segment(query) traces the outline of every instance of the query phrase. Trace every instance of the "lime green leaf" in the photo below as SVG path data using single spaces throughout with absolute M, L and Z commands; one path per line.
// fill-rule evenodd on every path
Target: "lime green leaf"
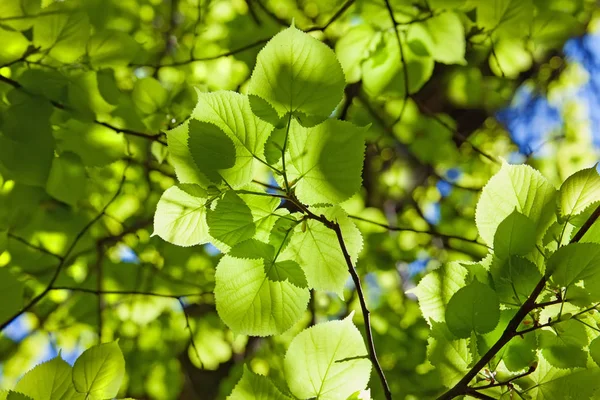
M 307 306 L 309 295 L 308 289 L 299 288 L 288 282 L 274 282 L 268 279 L 264 267 L 264 261 L 260 259 L 239 259 L 225 254 L 217 266 L 215 277 L 215 300 L 219 315 L 229 328 L 237 334 L 243 334 L 255 336 L 265 336 L 283 333 L 299 320 Z
M 432 57 L 437 61 L 446 64 L 466 64 L 465 55 L 465 34 L 463 26 L 458 14 L 451 12 L 445 12 L 431 18 L 424 22 L 425 27 L 430 36 L 431 43 L 429 45 Z M 409 29 L 409 37 L 411 32 Z
M 13 391 L 7 391 L 5 400 L 34 400 L 34 399 L 19 392 Z M 0 398 L 2 398 L 2 394 L 0 391 Z
M 288 247 L 284 251 L 281 260 L 291 259 L 299 263 L 305 273 L 309 287 L 320 290 L 326 290 L 334 292 L 342 298 L 344 285 L 348 277 L 348 268 L 342 252 L 335 232 L 318 221 L 308 220 L 306 224 L 302 223 L 296 226 Z M 339 206 L 327 208 L 311 208 L 312 212 L 318 215 L 322 214 L 330 220 L 336 220 L 341 228 L 343 239 L 351 257 L 352 262 L 355 263 L 362 245 L 362 237 L 357 227 L 347 215 Z
M 417 287 L 409 291 L 417 296 L 422 314 L 426 321 L 431 326 L 436 322 L 440 323 L 445 321 L 445 313 L 448 303 L 454 294 L 461 288 L 465 286 L 465 279 L 468 273 L 467 269 L 458 262 L 451 262 L 429 273 L 422 278 Z
M 209 228 L 209 232 L 212 237 L 230 246 L 237 244 L 253 237 L 256 230 L 251 211 L 247 204 L 233 191 L 228 191 L 217 203 L 216 207 L 212 210 L 207 211 L 206 221 Z
M 480 235 L 486 243 L 491 244 L 497 228 L 504 219 L 515 210 L 531 219 L 536 224 L 536 238 L 540 239 L 551 224 L 555 205 L 555 197 L 556 189 L 537 171 L 526 165 L 510 165 L 504 162 L 499 172 L 493 176 L 483 189 L 481 196 L 477 205 L 475 221 Z
M 49 55 L 55 59 L 64 63 L 71 63 L 75 61 L 85 54 L 87 44 L 90 33 L 90 27 L 87 14 L 83 12 L 71 11 L 59 3 L 56 3 L 44 9 L 44 16 L 36 17 L 33 29 L 33 41 L 34 45 L 44 50 L 49 50 Z
M 159 81 L 151 77 L 146 77 L 136 81 L 133 88 L 132 97 L 135 105 L 142 113 L 151 114 L 161 109 L 166 103 L 168 95 L 166 90 Z
M 59 157 L 55 157 L 50 170 L 46 187 L 48 194 L 61 201 L 70 205 L 75 205 L 85 195 L 87 178 L 85 168 L 80 157 L 72 152 L 64 152 Z
M 530 31 L 534 8 L 531 0 L 477 0 L 477 25 L 487 31 L 495 31 L 495 35 L 523 37 L 527 35 Z
M 280 282 L 287 281 L 300 288 L 305 288 L 308 286 L 305 275 L 301 267 L 297 262 L 290 260 L 285 261 L 275 262 L 270 262 L 265 265 L 265 270 L 269 280 L 275 282 Z
M 467 338 L 471 336 L 471 332 L 482 333 L 486 333 L 492 330 L 497 326 L 500 316 L 500 311 L 498 297 L 494 290 L 488 286 L 476 280 L 454 294 L 448 303 L 445 315 L 448 328 L 453 334 L 460 338 Z
M 242 377 L 235 387 L 228 399 L 231 400 L 286 400 L 291 398 L 281 393 L 277 387 L 272 383 L 270 379 L 264 376 L 252 373 L 245 365 L 242 376 Z
M 265 144 L 265 148 L 264 152 L 265 156 L 265 160 L 271 165 L 275 165 L 281 159 L 283 146 L 285 140 L 286 134 L 286 128 L 275 128 L 272 132 Z
M 345 84 L 343 71 L 333 51 L 323 43 L 292 26 L 276 35 L 268 42 L 258 55 L 256 65 L 251 77 L 248 92 L 257 96 L 271 104 L 281 118 L 288 113 L 321 121 L 328 117 L 337 105 L 341 101 Z
M 379 44 L 374 52 L 362 65 L 363 84 L 366 92 L 372 96 L 388 95 L 404 97 L 406 93 L 405 75 L 403 69 L 407 67 L 408 83 L 408 90 L 410 94 L 417 92 L 429 79 L 433 73 L 434 59 L 428 54 L 432 52 L 428 49 L 426 54 L 418 54 L 413 50 L 415 46 L 411 47 L 401 36 L 405 63 L 400 63 L 400 52 L 397 40 L 394 32 L 386 31 L 383 35 Z M 424 46 L 422 42 L 418 41 L 420 45 Z
M 428 2 L 429 6 L 433 9 L 449 9 L 458 8 L 464 5 L 468 0 L 428 0 Z
M 4 65 L 19 59 L 24 55 L 28 47 L 29 42 L 25 36 L 21 33 L 0 28 L 0 42 L 4 44 L 0 49 L 0 65 Z
M 566 368 L 585 367 L 587 362 L 587 353 L 582 348 L 588 344 L 588 337 L 584 325 L 574 320 L 568 320 L 552 326 L 555 329 L 543 329 L 539 335 L 539 344 L 545 359 L 554 366 L 560 368 Z
M 343 320 L 322 323 L 306 329 L 301 332 L 292 340 L 285 356 L 284 365 L 285 378 L 292 394 L 301 399 L 316 398 L 324 400 L 345 399 L 357 391 L 365 389 L 368 383 L 371 370 L 371 365 L 362 335 L 352 322 L 352 314 Z
M 586 290 L 596 298 L 600 298 L 600 244 L 594 243 L 573 243 L 560 248 L 552 254 L 547 263 L 548 272 L 551 272 L 553 281 L 562 287 L 568 287 L 582 280 L 583 280 Z
M 19 311 L 23 304 L 23 293 L 24 287 L 23 283 L 16 279 L 14 275 L 9 272 L 7 268 L 0 268 L 0 304 L 3 304 L 0 308 L 0 324 L 5 322 Z
M 447 387 L 452 387 L 468 370 L 474 359 L 468 339 L 457 339 L 449 330 L 445 323 L 434 322 L 428 340 L 427 354 L 429 359 L 439 372 L 443 384 Z
M 95 68 L 102 68 L 126 66 L 135 56 L 139 49 L 139 46 L 133 37 L 125 32 L 109 29 L 98 30 L 90 39 L 87 48 L 90 64 Z
M 72 367 L 59 356 L 37 366 L 25 374 L 15 387 L 15 391 L 19 392 L 35 400 L 53 400 L 70 399 L 74 397 L 75 391 L 72 380 Z
M 358 82 L 361 77 L 361 65 L 364 59 L 368 57 L 368 48 L 373 38 L 375 32 L 371 26 L 367 24 L 361 24 L 351 29 L 342 36 L 337 42 L 335 48 L 336 54 L 343 68 L 347 82 L 350 83 Z
M 294 232 L 293 228 L 299 223 L 292 218 L 282 217 L 277 220 L 273 226 L 270 232 L 268 241 L 274 248 L 279 249 L 283 251 L 289 243 Z
M 535 264 L 528 260 L 517 256 L 513 256 L 503 260 L 496 259 L 492 264 L 490 271 L 493 279 L 494 287 L 501 302 L 506 304 L 519 305 L 523 303 L 529 296 L 534 288 L 542 277 L 538 269 Z
M 568 219 L 583 212 L 586 208 L 595 203 L 600 202 L 600 176 L 595 167 L 579 171 L 567 178 L 560 188 L 558 196 L 558 208 L 560 217 L 564 219 Z
M 590 355 L 596 364 L 600 366 L 600 336 L 592 340 L 588 347 Z
M 203 187 L 207 187 L 211 184 L 207 177 L 200 172 L 193 159 L 188 146 L 189 133 L 188 133 L 190 119 L 184 123 L 173 129 L 167 132 L 167 139 L 169 154 L 169 159 L 175 170 L 177 178 L 180 183 L 198 184 Z
M 259 259 L 272 260 L 275 255 L 275 251 L 274 247 L 270 245 L 255 239 L 249 239 L 239 243 L 232 247 L 228 254 L 234 257 L 238 258 Z
M 154 233 L 166 241 L 181 246 L 189 246 L 208 243 L 211 239 L 209 235 L 209 231 L 206 221 L 206 210 L 208 199 L 205 192 L 197 186 L 191 185 L 181 185 L 171 187 L 164 192 L 158 203 L 154 219 Z M 195 195 L 191 195 L 186 190 L 188 187 L 197 189 Z
M 359 190 L 362 181 L 361 174 L 365 148 L 364 135 L 366 130 L 347 122 L 329 119 L 321 124 L 311 128 L 305 128 L 295 121 L 291 121 L 289 136 L 289 151 L 291 158 L 291 164 L 287 171 L 288 181 L 296 181 L 295 192 L 299 200 L 306 204 L 336 204 L 347 199 Z
M 515 255 L 524 256 L 528 254 L 535 246 L 536 242 L 536 227 L 533 221 L 515 210 L 499 224 L 494 237 L 494 254 L 501 259 L 506 259 L 511 256 Z
M 190 153 L 199 171 L 208 177 L 214 183 L 220 183 L 222 178 L 220 171 L 228 169 L 234 166 L 236 156 L 234 144 L 230 138 L 218 127 L 212 124 L 199 121 L 192 118 L 189 122 L 189 133 L 188 144 Z
M 85 351 L 75 362 L 73 366 L 73 383 L 76 390 L 80 393 L 84 393 L 91 398 L 100 400 L 116 397 L 120 388 L 125 372 L 125 362 L 121 351 L 116 341 L 94 346 Z

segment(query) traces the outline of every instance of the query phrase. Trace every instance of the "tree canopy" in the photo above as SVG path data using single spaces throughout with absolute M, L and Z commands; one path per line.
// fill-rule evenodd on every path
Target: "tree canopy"
M 1 400 L 216 399 L 598 399 L 600 394 L 600 179 L 597 167 L 599 151 L 600 61 L 599 8 L 592 0 L 1 0 L 0 9 L 0 394 Z

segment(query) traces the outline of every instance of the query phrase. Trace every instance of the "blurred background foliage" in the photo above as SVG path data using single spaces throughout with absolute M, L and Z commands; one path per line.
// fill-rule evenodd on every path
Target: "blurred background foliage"
M 217 316 L 212 292 L 219 251 L 210 245 L 181 249 L 152 236 L 152 217 L 161 193 L 175 182 L 164 132 L 186 120 L 196 103 L 195 91 L 244 90 L 259 50 L 276 32 L 293 23 L 335 49 L 349 83 L 335 116 L 370 127 L 363 176 L 363 191 L 343 204 L 363 233 L 365 244 L 357 267 L 366 287 L 378 354 L 396 399 L 432 398 L 442 387 L 436 371 L 425 361 L 428 329 L 412 296 L 405 294 L 425 272 L 453 259 L 480 259 L 488 249 L 478 242 L 473 220 L 478 191 L 504 160 L 533 164 L 557 184 L 574 171 L 595 164 L 600 143 L 600 40 L 596 0 L 1 0 L 0 5 L 0 334 L 0 387 L 10 389 L 25 371 L 60 352 L 69 363 L 93 343 L 119 338 L 128 368 L 122 396 L 140 399 L 225 399 L 248 364 L 252 371 L 282 380 L 282 357 L 293 335 L 308 325 L 342 317 L 360 308 L 350 280 L 343 300 L 327 292 L 315 292 L 304 319 L 288 333 L 272 338 L 235 337 Z M 373 383 L 372 398 L 381 398 L 379 384 Z M 354 321 L 361 328 L 360 311 Z

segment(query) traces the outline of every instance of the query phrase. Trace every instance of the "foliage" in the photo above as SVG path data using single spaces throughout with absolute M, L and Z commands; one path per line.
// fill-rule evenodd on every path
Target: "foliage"
M 599 379 L 598 305 L 600 256 L 600 177 L 595 167 L 597 138 L 578 116 L 577 92 L 593 98 L 595 57 L 593 35 L 568 39 L 596 28 L 597 10 L 593 0 L 327 0 L 323 1 L 257 0 L 5 0 L 0 3 L 0 125 L 0 379 L 8 399 L 119 398 L 345 399 L 386 398 L 596 398 Z

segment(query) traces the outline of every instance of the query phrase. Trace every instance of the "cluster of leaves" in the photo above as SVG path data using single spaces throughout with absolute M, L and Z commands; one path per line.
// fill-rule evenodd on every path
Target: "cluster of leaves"
M 72 366 L 58 356 L 37 366 L 25 374 L 19 381 L 14 389 L 0 393 L 0 397 L 7 400 L 69 399 L 78 400 L 88 399 L 93 400 L 102 400 L 116 398 L 122 383 L 125 373 L 125 362 L 117 341 L 94 346 L 88 349 L 80 355 Z
M 421 271 L 454 260 L 481 260 L 493 242 L 480 242 L 473 221 L 478 191 L 497 169 L 499 156 L 507 157 L 517 148 L 491 115 L 511 98 L 514 89 L 529 77 L 546 86 L 563 71 L 552 59 L 567 38 L 584 30 L 596 6 L 594 0 L 251 0 L 1 0 L 0 5 L 0 215 L 0 369 L 4 388 L 12 388 L 26 370 L 61 351 L 65 360 L 75 359 L 86 347 L 118 338 L 128 366 L 122 396 L 163 399 L 273 396 L 345 398 L 367 386 L 369 370 L 387 384 L 394 398 L 436 396 L 449 384 L 443 364 L 433 369 L 427 360 L 428 327 L 413 296 L 405 294 Z M 554 184 L 597 158 L 578 128 L 567 137 L 568 153 L 578 158 L 533 160 Z M 371 377 L 372 398 L 391 395 Z M 477 280 L 491 286 L 493 280 L 479 264 Z M 587 215 L 585 211 L 568 222 L 578 228 Z M 316 343 L 329 343 L 312 354 L 307 351 Z M 562 74 L 567 87 L 574 77 Z
M 600 214 L 600 176 L 595 168 L 585 169 L 569 176 L 557 191 L 539 172 L 528 166 L 513 166 L 505 164 L 484 188 L 477 206 L 476 222 L 480 235 L 491 248 L 489 255 L 479 262 L 454 262 L 426 275 L 414 290 L 419 299 L 420 307 L 431 328 L 428 350 L 429 359 L 441 372 L 444 385 L 451 388 L 442 398 L 452 398 L 457 395 L 482 393 L 495 399 L 517 394 L 522 398 L 562 399 L 572 397 L 590 400 L 600 387 L 600 328 L 597 311 L 600 289 L 600 232 L 596 221 Z

